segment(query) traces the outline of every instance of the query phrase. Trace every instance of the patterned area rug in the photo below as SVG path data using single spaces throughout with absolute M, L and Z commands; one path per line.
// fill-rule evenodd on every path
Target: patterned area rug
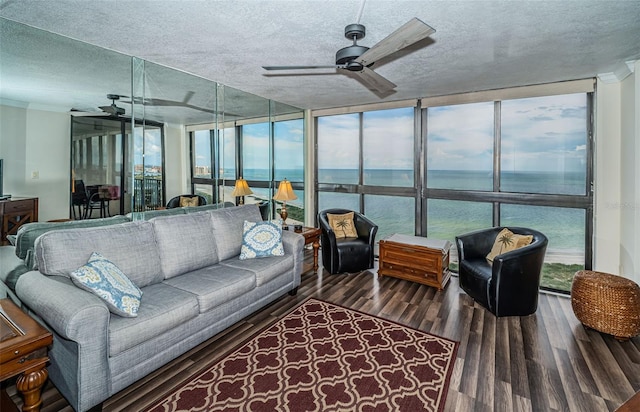
M 249 340 L 203 372 L 191 378 L 168 397 L 151 407 L 150 411 L 365 411 L 369 412 L 396 411 L 443 411 L 458 343 L 370 315 L 315 299 L 309 299 L 284 317 Z

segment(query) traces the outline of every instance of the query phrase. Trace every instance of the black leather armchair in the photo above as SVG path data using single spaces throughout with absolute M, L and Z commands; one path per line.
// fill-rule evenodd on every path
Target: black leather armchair
M 169 201 L 166 206 L 167 209 L 180 207 L 180 197 L 198 197 L 199 201 L 198 202 L 198 206 L 202 206 L 207 204 L 206 198 L 200 195 L 186 194 L 184 195 L 176 196 L 169 200 Z
M 374 267 L 374 253 L 375 237 L 377 232 L 378 226 L 363 215 L 354 211 L 354 223 L 358 236 L 357 238 L 336 238 L 335 234 L 328 221 L 327 214 L 345 214 L 353 211 L 345 209 L 328 209 L 321 211 L 318 215 L 319 225 L 322 231 L 320 240 L 322 251 L 322 260 L 324 268 L 332 274 L 348 272 L 350 273 L 357 272 Z
M 477 302 L 499 317 L 506 316 L 524 316 L 532 314 L 537 310 L 539 287 L 542 267 L 548 241 L 547 237 L 541 233 L 531 229 L 516 227 L 508 227 L 514 234 L 527 235 L 533 235 L 531 244 L 496 256 L 491 265 L 486 257 L 491 250 L 497 235 L 505 227 L 496 227 L 470 233 L 456 237 L 459 268 L 459 282 L 462 289 Z

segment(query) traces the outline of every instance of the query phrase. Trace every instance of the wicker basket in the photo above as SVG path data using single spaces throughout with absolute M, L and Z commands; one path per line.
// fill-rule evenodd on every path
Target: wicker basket
M 631 280 L 618 276 L 601 272 L 582 270 L 575 273 L 571 290 L 572 308 L 577 318 L 586 326 L 604 333 L 613 335 L 616 339 L 625 340 L 640 334 L 640 286 Z

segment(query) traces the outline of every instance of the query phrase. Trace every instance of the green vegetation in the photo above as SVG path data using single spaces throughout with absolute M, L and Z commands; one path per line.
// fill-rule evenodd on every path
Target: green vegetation
M 286 210 L 287 208 L 288 216 L 287 223 L 292 224 L 289 220 L 294 220 L 300 222 L 304 222 L 304 209 L 302 208 L 291 205 L 287 205 Z M 281 209 L 279 208 L 281 207 L 277 206 L 277 210 Z
M 570 265 L 558 263 L 543 263 L 541 286 L 545 287 L 570 292 L 572 281 L 576 271 L 584 269 L 584 265 L 574 264 L 570 264 Z

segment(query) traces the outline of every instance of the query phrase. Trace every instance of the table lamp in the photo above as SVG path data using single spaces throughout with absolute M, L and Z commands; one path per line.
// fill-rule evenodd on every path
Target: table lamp
M 253 193 L 249 187 L 247 181 L 241 177 L 236 180 L 234 189 L 231 195 L 235 197 L 239 197 L 239 205 L 244 204 L 244 196 L 249 195 Z
M 298 198 L 293 191 L 291 183 L 285 179 L 280 182 L 277 192 L 273 199 L 277 201 L 283 201 L 282 206 L 279 213 L 283 221 L 283 224 L 286 224 L 286 220 L 288 216 L 288 213 L 286 209 L 286 201 L 294 200 Z

